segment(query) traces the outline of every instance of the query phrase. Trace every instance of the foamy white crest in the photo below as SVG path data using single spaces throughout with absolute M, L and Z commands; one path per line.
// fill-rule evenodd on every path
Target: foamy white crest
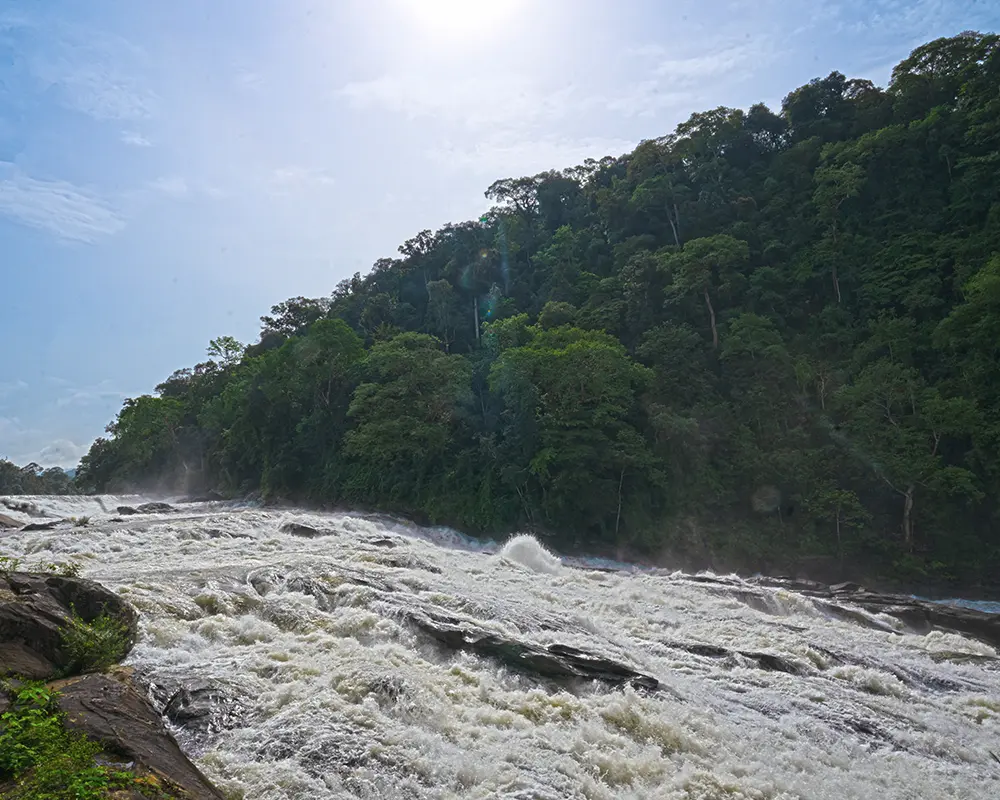
M 543 574 L 558 575 L 563 569 L 561 561 L 530 535 L 519 535 L 510 539 L 500 551 L 499 556 L 519 564 L 535 572 Z
M 31 498 L 35 514 L 91 516 L 89 526 L 0 535 L 0 555 L 76 561 L 85 575 L 117 590 L 142 612 L 142 638 L 127 662 L 159 691 L 208 684 L 233 700 L 233 718 L 208 738 L 178 730 L 180 743 L 223 790 L 251 800 L 374 798 L 420 800 L 447 798 L 730 800 L 981 798 L 1000 797 L 1000 711 L 1000 662 L 994 649 L 953 634 L 899 634 L 829 618 L 798 594 L 760 589 L 732 577 L 702 583 L 682 574 L 611 572 L 570 568 L 529 537 L 515 537 L 495 556 L 453 532 L 357 515 L 296 513 L 293 518 L 328 534 L 318 538 L 299 538 L 279 530 L 288 513 L 220 506 L 178 506 L 176 513 L 111 520 L 118 504 L 136 505 L 138 498 Z M 441 647 L 406 621 L 410 613 L 454 620 L 540 649 L 556 643 L 619 662 L 659 680 L 663 689 L 648 694 L 594 683 L 559 684 L 512 672 L 491 658 Z M 795 665 L 798 675 L 764 670 L 751 655 L 764 653 Z M 704 655 L 723 647 L 729 656 Z

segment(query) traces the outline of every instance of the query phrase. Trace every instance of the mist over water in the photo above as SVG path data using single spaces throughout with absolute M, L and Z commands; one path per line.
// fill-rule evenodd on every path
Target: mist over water
M 142 638 L 127 662 L 161 699 L 182 687 L 209 687 L 218 697 L 209 730 L 176 729 L 181 744 L 220 787 L 254 800 L 285 798 L 515 798 L 522 800 L 653 798 L 723 800 L 991 798 L 1000 796 L 1000 716 L 1000 662 L 991 646 L 950 633 L 911 634 L 890 617 L 873 617 L 882 631 L 828 618 L 809 598 L 728 578 L 710 584 L 680 573 L 590 570 L 559 559 L 526 536 L 501 545 L 481 544 L 452 531 L 357 515 L 233 508 L 223 504 L 178 505 L 177 513 L 110 520 L 116 506 L 138 498 L 99 498 L 26 498 L 40 515 L 90 517 L 88 527 L 0 535 L 0 555 L 82 563 L 84 574 L 120 592 L 142 611 Z M 594 682 L 559 683 L 506 669 L 494 659 L 441 646 L 407 621 L 416 613 L 446 617 L 500 637 L 539 646 L 559 644 L 595 653 L 659 680 L 660 691 L 640 691 Z M 776 656 L 799 674 L 769 670 L 742 652 Z M 324 534 L 310 539 L 280 530 L 291 520 Z

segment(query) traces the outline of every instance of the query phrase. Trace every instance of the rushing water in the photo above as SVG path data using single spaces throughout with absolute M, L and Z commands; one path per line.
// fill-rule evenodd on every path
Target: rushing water
M 343 514 L 327 515 L 207 505 L 180 506 L 177 513 L 109 521 L 116 505 L 136 498 L 30 498 L 39 514 L 91 517 L 88 527 L 0 535 L 0 554 L 50 561 L 79 560 L 84 574 L 122 593 L 142 611 L 142 638 L 128 661 L 140 677 L 165 692 L 184 686 L 211 686 L 223 699 L 211 733 L 177 730 L 182 745 L 219 786 L 247 800 L 345 798 L 679 798 L 715 800 L 1000 798 L 1000 663 L 992 647 L 954 634 L 912 635 L 887 616 L 881 631 L 827 618 L 807 597 L 739 582 L 705 583 L 689 575 L 571 568 L 525 537 L 499 550 L 449 531 Z M 491 658 L 445 648 L 409 624 L 407 613 L 417 610 L 443 614 L 504 637 L 541 645 L 560 643 L 600 654 L 661 681 L 660 691 L 644 692 L 592 682 L 561 684 L 509 671 Z M 800 675 L 768 670 L 734 651 L 771 653 L 797 665 Z M 330 533 L 319 538 L 300 538 L 279 529 L 293 519 Z M 732 653 L 724 659 L 692 654 L 676 644 L 715 645 Z

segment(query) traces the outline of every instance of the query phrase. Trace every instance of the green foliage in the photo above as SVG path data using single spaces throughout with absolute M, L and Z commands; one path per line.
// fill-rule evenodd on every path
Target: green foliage
M 560 541 L 613 551 L 634 546 L 757 569 L 783 569 L 801 556 L 824 555 L 865 562 L 866 573 L 987 583 L 1000 573 L 1000 206 L 1000 99 L 1000 36 L 968 33 L 922 45 L 897 67 L 888 89 L 835 72 L 791 91 L 777 113 L 763 105 L 696 112 L 667 136 L 642 143 L 631 153 L 564 170 L 498 180 L 485 193 L 496 205 L 479 220 L 418 233 L 369 272 L 342 280 L 328 299 L 291 298 L 263 318 L 259 342 L 245 348 L 225 336 L 211 343 L 209 361 L 175 373 L 151 395 L 130 400 L 80 464 L 80 488 L 109 490 L 154 483 L 262 492 L 264 496 L 389 508 L 477 531 L 540 529 Z M 753 503 L 764 489 L 775 502 Z
M 57 467 L 44 469 L 37 464 L 33 463 L 20 467 L 5 459 L 0 459 L 0 495 L 44 495 L 73 494 L 77 493 L 73 480 L 65 471 Z
M 102 614 L 89 623 L 77 615 L 74 610 L 67 625 L 61 630 L 62 645 L 68 657 L 68 665 L 65 672 L 69 674 L 104 670 L 120 661 L 128 649 L 128 627 L 121 621 L 106 614 Z
M 45 573 L 65 577 L 77 577 L 81 574 L 82 568 L 80 564 L 75 562 L 24 562 L 19 558 L 14 557 L 0 556 L 0 575 L 16 572 Z
M 142 790 L 144 783 L 129 772 L 117 770 L 96 763 L 95 759 L 102 751 L 102 746 L 80 734 L 68 731 L 63 724 L 63 715 L 56 705 L 56 694 L 40 683 L 21 683 L 15 691 L 7 687 L 12 700 L 11 708 L 0 717 L 0 782 L 11 781 L 14 787 L 4 795 L 12 800 L 99 800 L 110 797 L 115 790 L 126 789 Z

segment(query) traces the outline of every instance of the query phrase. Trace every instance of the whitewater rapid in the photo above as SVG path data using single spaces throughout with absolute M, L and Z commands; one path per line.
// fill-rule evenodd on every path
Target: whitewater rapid
M 571 569 L 528 538 L 498 550 L 452 532 L 357 515 L 235 508 L 220 504 L 178 505 L 176 513 L 113 519 L 115 506 L 143 502 L 137 498 L 38 498 L 21 498 L 36 516 L 90 518 L 87 526 L 34 532 L 0 532 L 0 555 L 80 563 L 83 576 L 99 581 L 131 601 L 142 612 L 141 639 L 127 662 L 161 700 L 180 687 L 209 687 L 222 700 L 210 731 L 177 730 L 178 739 L 211 780 L 232 796 L 254 800 L 348 798 L 517 798 L 521 800 L 640 798 L 724 800 L 993 798 L 1000 796 L 1000 666 L 995 649 L 951 633 L 911 634 L 891 617 L 872 617 L 882 631 L 828 618 L 809 597 L 747 584 L 734 577 L 708 583 L 684 574 Z M 662 689 L 653 692 L 583 681 L 562 684 L 507 669 L 491 657 L 445 648 L 408 622 L 411 612 L 445 615 L 506 638 L 541 646 L 557 643 L 596 653 L 658 679 Z M 770 653 L 795 666 L 799 674 L 768 670 L 736 651 Z M 677 648 L 677 643 L 725 648 L 731 655 L 718 659 Z M 311 526 L 326 535 L 308 539 L 280 530 L 289 521 Z M 27 512 L 2 510 L 27 522 Z

